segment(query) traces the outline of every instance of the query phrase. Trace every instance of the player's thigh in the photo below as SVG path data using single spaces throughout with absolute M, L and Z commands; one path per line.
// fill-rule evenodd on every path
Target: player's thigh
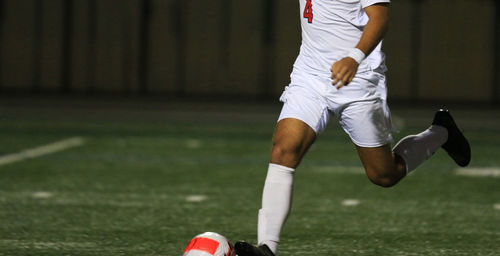
M 316 132 L 307 124 L 299 119 L 291 118 L 286 118 L 280 120 L 277 124 L 273 138 L 273 146 L 271 154 L 271 162 L 274 163 L 283 165 L 294 168 L 298 165 L 309 148 L 314 142 L 316 138 Z
M 360 147 L 374 148 L 383 146 L 392 142 L 392 124 L 389 110 L 385 101 L 376 97 L 375 99 L 349 103 L 341 112 L 339 116 L 339 121 L 343 129 L 350 137 L 354 144 Z
M 329 119 L 329 113 L 327 103 L 325 97 L 326 90 L 331 84 L 325 84 L 325 80 L 318 78 L 320 77 L 294 68 L 289 86 L 286 87 L 279 100 L 283 102 L 283 105 L 273 139 L 273 147 L 271 155 L 271 162 L 295 168 L 299 163 L 315 139 L 317 135 L 324 130 Z
M 360 159 L 362 163 L 365 168 L 366 174 L 370 177 L 390 176 L 394 171 L 396 166 L 395 165 L 394 157 L 391 148 L 389 144 L 376 147 L 366 147 L 356 146 L 357 151 Z

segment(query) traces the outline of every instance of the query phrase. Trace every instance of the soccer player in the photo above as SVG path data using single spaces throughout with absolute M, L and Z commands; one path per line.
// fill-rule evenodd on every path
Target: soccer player
M 387 29 L 390 0 L 299 0 L 302 32 L 302 42 L 299 54 L 294 64 L 290 84 L 285 89 L 280 99 L 284 104 L 276 126 L 268 171 L 263 190 L 262 206 L 258 214 L 258 246 L 241 241 L 235 244 L 236 254 L 240 256 L 269 256 L 277 254 L 280 233 L 290 210 L 292 194 L 294 172 L 308 149 L 326 126 L 330 115 L 335 115 L 344 131 L 349 135 L 356 148 L 367 175 L 372 182 L 383 187 L 389 187 L 394 185 L 442 147 L 459 166 L 467 166 L 470 161 L 470 146 L 447 110 L 438 110 L 429 128 L 418 134 L 405 137 L 391 150 L 392 134 L 392 125 L 389 109 L 386 102 L 386 91 L 384 55 L 381 49 L 381 43 Z

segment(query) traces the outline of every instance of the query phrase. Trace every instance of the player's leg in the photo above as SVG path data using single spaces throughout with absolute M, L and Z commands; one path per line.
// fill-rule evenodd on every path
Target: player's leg
M 413 170 L 430 157 L 442 146 L 459 166 L 467 166 L 470 161 L 470 146 L 466 139 L 458 128 L 449 112 L 445 110 L 438 110 L 430 127 L 419 134 L 407 136 L 397 143 L 392 151 L 389 146 L 392 141 L 392 124 L 389 109 L 385 100 L 387 94 L 384 75 L 376 72 L 368 72 L 358 75 L 346 88 L 342 88 L 342 95 L 348 102 L 339 108 L 333 105 L 332 109 L 339 118 L 341 125 L 357 146 L 358 153 L 368 176 L 373 183 L 386 187 L 394 185 L 409 172 Z
M 398 142 L 393 152 L 388 143 L 384 145 L 375 147 L 365 147 L 358 145 L 356 147 L 359 156 L 365 169 L 368 178 L 375 184 L 385 187 L 390 187 L 394 185 L 400 180 L 409 172 L 413 170 L 419 165 L 432 156 L 446 141 L 448 137 L 448 133 L 446 128 L 439 126 L 433 125 L 426 130 L 418 134 L 407 136 Z M 366 131 L 374 131 L 374 128 L 367 128 Z M 379 132 L 377 129 L 375 133 Z
M 431 126 L 426 130 L 418 134 L 407 136 L 397 143 L 392 152 L 388 144 L 378 147 L 370 148 L 357 146 L 358 153 L 366 171 L 367 175 L 372 182 L 383 187 L 389 187 L 394 185 L 409 172 L 413 170 L 422 163 L 429 158 L 442 146 L 456 163 L 461 166 L 465 166 L 469 164 L 470 160 L 470 147 L 468 142 L 456 125 L 453 119 L 447 110 L 439 110 L 435 116 Z
M 296 168 L 299 164 L 305 154 L 316 138 L 316 132 L 308 125 L 302 121 L 294 118 L 286 118 L 281 120 L 277 123 L 273 139 L 273 145 L 270 158 L 270 163 L 285 166 L 291 168 Z
M 393 153 L 389 144 L 378 147 L 364 147 L 356 146 L 357 151 L 366 173 L 368 177 L 373 183 L 383 187 L 389 187 L 394 185 L 406 175 L 406 165 L 403 159 L 398 155 Z
M 273 137 L 273 146 L 271 152 L 271 157 L 267 175 L 264 186 L 262 198 L 262 207 L 259 211 L 258 220 L 258 244 L 265 244 L 274 252 L 276 252 L 280 237 L 280 233 L 290 211 L 293 191 L 293 178 L 295 169 L 298 165 L 307 151 L 314 141 L 316 137 L 315 131 L 305 123 L 297 119 L 291 118 L 281 119 L 277 125 L 275 133 Z
M 236 242 L 235 250 L 239 256 L 268 255 L 276 254 L 281 232 L 290 210 L 292 199 L 294 175 L 295 170 L 308 150 L 315 140 L 317 135 L 325 128 L 329 117 L 327 107 L 319 89 L 330 85 L 329 83 L 325 85 L 318 81 L 318 77 L 294 70 L 291 83 L 279 99 L 284 103 L 273 138 L 273 146 L 271 152 L 270 161 L 262 195 L 262 205 L 258 217 L 258 247 L 245 242 Z
M 296 168 L 309 148 L 313 143 L 316 137 L 316 132 L 307 124 L 297 119 L 291 118 L 285 118 L 278 122 L 273 138 L 273 144 L 268 171 L 264 186 L 262 198 L 262 207 L 259 211 L 258 220 L 258 248 L 252 245 L 244 242 L 236 242 L 235 249 L 239 255 L 243 256 L 250 255 L 272 255 L 276 254 L 281 232 L 291 208 L 293 189 L 293 177 Z

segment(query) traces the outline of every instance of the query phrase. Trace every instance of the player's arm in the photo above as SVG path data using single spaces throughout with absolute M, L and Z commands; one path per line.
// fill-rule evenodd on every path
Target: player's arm
M 368 56 L 375 48 L 383 38 L 387 30 L 389 17 L 389 4 L 385 3 L 378 3 L 364 8 L 365 12 L 370 19 L 364 29 L 360 40 L 356 46 L 365 56 Z M 353 57 L 346 57 L 334 63 L 331 68 L 333 84 L 338 89 L 352 81 L 357 71 L 359 64 Z
M 380 3 L 378 4 L 372 5 L 365 8 L 365 12 L 369 18 L 369 20 L 366 25 L 359 42 L 355 47 L 359 49 L 367 56 L 370 54 L 383 38 L 387 30 L 389 17 L 389 4 L 385 3 Z

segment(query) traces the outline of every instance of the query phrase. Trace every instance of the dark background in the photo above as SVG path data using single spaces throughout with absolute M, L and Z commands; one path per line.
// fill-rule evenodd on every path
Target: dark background
M 230 96 L 260 98 L 277 96 L 288 82 L 292 64 L 298 52 L 300 37 L 298 1 L 294 0 L 79 0 L 0 0 L 0 93 L 4 95 L 14 94 L 78 94 L 157 95 L 172 97 L 209 97 Z M 394 0 L 392 4 L 391 23 L 384 44 L 389 70 L 387 74 L 391 99 L 411 102 L 438 101 L 499 103 L 500 41 L 500 2 L 495 0 Z

